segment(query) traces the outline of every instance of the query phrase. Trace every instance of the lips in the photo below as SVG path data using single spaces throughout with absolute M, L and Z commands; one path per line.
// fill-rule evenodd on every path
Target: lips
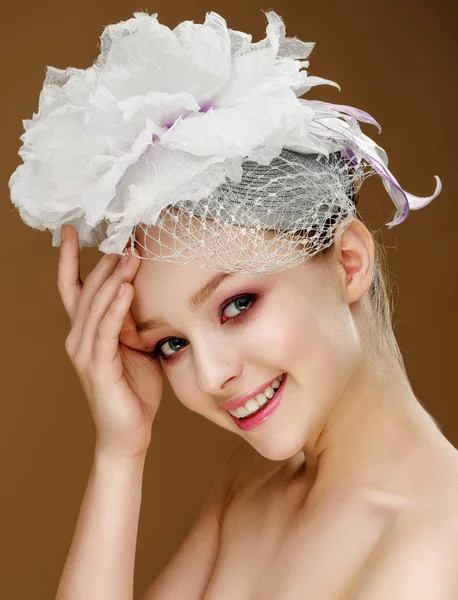
M 286 373 L 283 378 L 280 386 L 272 398 L 257 411 L 248 416 L 241 418 L 234 417 L 231 413 L 228 413 L 231 418 L 238 428 L 244 431 L 249 431 L 259 426 L 271 417 L 271 416 L 277 409 L 281 403 L 284 389 L 287 378 Z
M 282 375 L 286 375 L 284 373 L 278 375 L 258 388 L 220 405 L 218 408 L 225 411 L 243 406 L 246 402 L 252 398 L 255 398 L 259 393 L 263 393 L 264 390 L 271 385 L 273 381 Z

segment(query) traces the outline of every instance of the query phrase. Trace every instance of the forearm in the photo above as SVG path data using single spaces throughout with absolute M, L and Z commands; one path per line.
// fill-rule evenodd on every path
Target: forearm
M 58 588 L 56 600 L 133 600 L 134 564 L 138 525 L 141 502 L 143 472 L 145 457 L 115 459 L 96 453 L 70 548 Z

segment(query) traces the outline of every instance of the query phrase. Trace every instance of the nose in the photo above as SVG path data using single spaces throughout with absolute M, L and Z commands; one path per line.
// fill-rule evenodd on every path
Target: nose
M 235 379 L 241 374 L 243 367 L 242 363 L 227 339 L 222 339 L 220 335 L 211 335 L 211 333 L 206 333 L 200 340 L 193 340 L 192 344 L 197 387 L 205 394 L 215 396 L 222 395 L 222 391 L 227 394 L 227 388 L 231 380 Z

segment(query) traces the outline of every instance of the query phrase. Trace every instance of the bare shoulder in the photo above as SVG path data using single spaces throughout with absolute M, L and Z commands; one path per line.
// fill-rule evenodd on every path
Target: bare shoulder
M 373 600 L 402 600 L 413 597 L 417 600 L 456 600 L 458 596 L 458 507 L 453 511 L 447 505 L 445 514 L 433 514 L 425 515 L 421 518 L 402 518 L 388 529 L 368 559 L 365 565 L 352 599 L 359 600 L 366 598 Z

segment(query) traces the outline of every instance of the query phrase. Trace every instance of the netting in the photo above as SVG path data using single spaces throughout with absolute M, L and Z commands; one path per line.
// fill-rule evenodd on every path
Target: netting
M 319 154 L 305 154 L 284 149 L 268 166 L 247 160 L 242 164 L 243 174 L 240 183 L 228 181 L 221 185 L 207 198 L 196 201 L 183 201 L 165 208 L 153 225 L 149 225 L 147 212 L 132 233 L 132 252 L 141 259 L 169 261 L 180 264 L 187 264 L 211 270 L 250 275 L 260 275 L 290 268 L 303 262 L 331 244 L 344 231 L 356 214 L 355 198 L 364 179 L 374 172 L 367 164 L 356 164 L 339 151 L 326 156 Z

